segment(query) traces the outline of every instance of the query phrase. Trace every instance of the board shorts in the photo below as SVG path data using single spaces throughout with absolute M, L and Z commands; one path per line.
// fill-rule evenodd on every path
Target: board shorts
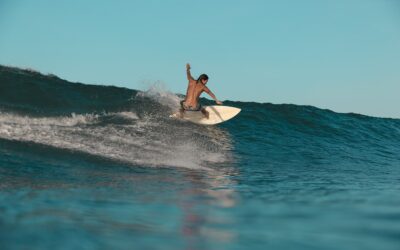
M 180 104 L 183 110 L 188 111 L 200 111 L 202 110 L 202 106 L 199 102 L 197 105 L 198 106 L 192 107 L 193 106 L 188 106 L 183 102 L 185 102 L 184 100 L 180 102 Z

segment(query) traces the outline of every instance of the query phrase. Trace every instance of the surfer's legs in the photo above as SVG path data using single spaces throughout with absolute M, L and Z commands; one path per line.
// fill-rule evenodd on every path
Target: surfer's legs
M 184 114 L 184 109 L 182 108 L 179 109 L 180 118 L 183 118 Z
M 209 119 L 209 112 L 205 110 L 207 109 L 203 108 L 202 107 L 201 111 L 204 116 L 208 119 Z
M 183 118 L 184 113 L 185 109 L 184 105 L 184 101 L 183 99 L 180 103 L 181 108 L 179 110 L 180 118 Z

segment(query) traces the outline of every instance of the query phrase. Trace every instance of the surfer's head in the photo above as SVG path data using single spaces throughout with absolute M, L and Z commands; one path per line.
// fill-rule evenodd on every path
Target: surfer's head
M 206 84 L 207 83 L 209 78 L 208 75 L 205 74 L 201 74 L 197 80 L 197 84 L 198 83 Z

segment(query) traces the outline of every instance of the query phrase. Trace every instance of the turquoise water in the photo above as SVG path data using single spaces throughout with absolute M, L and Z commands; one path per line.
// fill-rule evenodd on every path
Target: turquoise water
M 226 105 L 242 108 L 241 114 L 236 118 L 219 126 L 205 127 L 170 119 L 164 115 L 177 106 L 180 98 L 170 93 L 154 90 L 143 92 L 120 88 L 69 83 L 56 77 L 15 69 L 0 67 L 0 249 L 348 249 L 399 249 L 400 242 L 400 120 L 375 118 L 354 114 L 341 114 L 308 106 L 263 104 L 226 101 Z

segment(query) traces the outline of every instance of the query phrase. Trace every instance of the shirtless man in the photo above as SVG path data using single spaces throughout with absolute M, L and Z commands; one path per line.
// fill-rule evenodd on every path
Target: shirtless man
M 191 75 L 190 70 L 190 64 L 186 64 L 187 79 L 189 81 L 185 100 L 181 101 L 181 105 L 180 114 L 182 118 L 185 111 L 201 111 L 204 116 L 208 119 L 210 114 L 200 105 L 199 98 L 202 93 L 205 92 L 211 97 L 215 100 L 218 105 L 223 105 L 209 89 L 206 85 L 208 81 L 208 76 L 205 74 L 200 75 L 196 81 Z

